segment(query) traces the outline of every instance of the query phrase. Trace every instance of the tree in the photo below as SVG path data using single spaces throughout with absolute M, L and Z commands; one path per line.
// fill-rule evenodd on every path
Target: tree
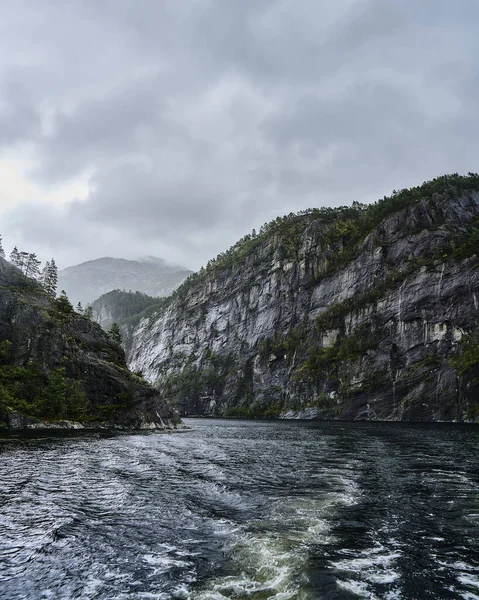
M 93 309 L 91 305 L 87 305 L 85 309 L 83 314 L 87 319 L 92 320 L 93 316 Z
M 82 315 L 84 314 L 84 310 L 82 306 L 81 302 L 78 302 L 77 306 L 76 307 L 76 312 Z
M 43 287 L 46 287 L 47 278 L 50 265 L 50 261 L 46 261 L 45 265 L 41 271 L 38 278 L 39 281 Z
M 25 275 L 26 271 L 26 267 L 28 262 L 29 257 L 29 253 L 25 251 L 20 251 L 18 254 L 18 266 Z
M 2 240 L 2 236 L 0 234 L 0 257 L 5 258 L 5 252 L 3 248 Z
M 108 332 L 110 337 L 113 341 L 119 345 L 121 345 L 122 341 L 121 332 L 118 323 L 114 322 L 111 326 L 109 332 Z
M 82 420 L 86 417 L 89 403 L 81 382 L 76 380 L 70 379 L 67 375 L 65 366 L 62 365 L 52 372 L 39 400 L 37 401 L 38 409 L 41 414 L 51 418 L 60 419 L 64 418 L 78 420 Z
M 48 260 L 42 272 L 41 277 L 41 282 L 47 293 L 54 298 L 56 297 L 57 286 L 58 280 L 58 272 L 56 264 L 53 257 L 49 263 Z
M 19 256 L 19 252 L 16 246 L 15 246 L 10 255 L 10 260 L 11 264 L 17 267 L 19 267 L 19 262 L 20 258 Z
M 59 297 L 55 300 L 55 304 L 58 311 L 62 316 L 68 317 L 73 315 L 75 311 L 70 301 L 69 300 L 65 290 L 62 290 Z
M 30 253 L 27 258 L 25 266 L 25 270 L 24 272 L 27 277 L 35 278 L 39 275 L 41 262 L 37 258 L 35 253 Z

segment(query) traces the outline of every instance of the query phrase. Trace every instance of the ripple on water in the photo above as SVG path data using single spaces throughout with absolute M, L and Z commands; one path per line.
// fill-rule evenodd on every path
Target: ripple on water
M 35 600 L 80 598 L 86 600 L 205 600 L 242 599 L 265 600 L 360 598 L 395 600 L 411 597 L 414 589 L 422 589 L 428 598 L 477 600 L 479 596 L 478 469 L 476 461 L 479 439 L 476 430 L 384 424 L 286 423 L 195 421 L 195 430 L 187 434 L 33 439 L 1 444 L 2 480 L 0 487 L 0 600 Z

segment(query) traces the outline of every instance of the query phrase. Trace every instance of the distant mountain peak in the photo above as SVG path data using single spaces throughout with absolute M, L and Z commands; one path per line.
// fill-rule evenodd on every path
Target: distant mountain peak
M 73 303 L 81 302 L 85 304 L 90 303 L 103 294 L 116 289 L 131 291 L 139 291 L 152 296 L 163 296 L 168 295 L 192 272 L 183 266 L 171 265 L 161 258 L 153 256 L 146 256 L 136 260 L 108 257 L 102 257 L 69 267 L 59 272 L 59 289 L 64 289 Z

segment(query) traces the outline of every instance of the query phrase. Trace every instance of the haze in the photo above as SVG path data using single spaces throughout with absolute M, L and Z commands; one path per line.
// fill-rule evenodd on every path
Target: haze
M 208 0 L 170 2 L 153 0 L 65 1 L 27 0 L 16 3 L 0 1 L 0 229 L 7 252 L 15 245 L 46 258 L 54 255 L 61 267 L 104 255 L 130 258 L 152 254 L 195 269 L 247 232 L 278 215 L 308 207 L 374 200 L 395 188 L 408 187 L 444 173 L 478 171 L 479 3 L 475 0 L 402 0 Z

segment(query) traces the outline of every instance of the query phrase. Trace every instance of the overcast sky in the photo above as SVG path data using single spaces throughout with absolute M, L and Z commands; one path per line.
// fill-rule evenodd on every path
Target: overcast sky
M 479 0 L 179 0 L 0 0 L 0 229 L 7 252 L 15 244 L 45 259 L 54 256 L 61 267 L 105 255 L 129 258 L 153 254 L 194 269 L 268 219 L 307 207 L 376 200 L 395 188 L 408 187 L 447 172 L 479 171 Z

